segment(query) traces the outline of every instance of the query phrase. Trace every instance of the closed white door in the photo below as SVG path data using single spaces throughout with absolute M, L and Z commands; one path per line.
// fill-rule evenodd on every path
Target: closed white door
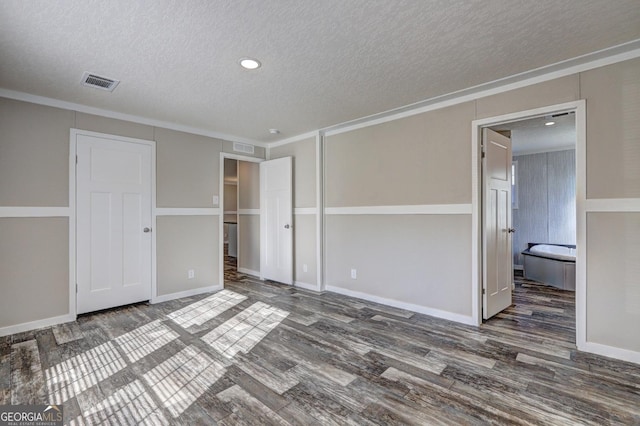
M 511 174 L 512 154 L 511 139 L 489 129 L 483 129 L 483 136 L 483 269 L 483 318 L 487 319 L 510 306 L 512 302 L 513 265 L 512 250 L 512 235 L 514 231 L 511 226 Z
M 77 269 L 77 314 L 148 300 L 151 295 L 151 226 L 152 222 L 151 209 L 152 150 L 150 145 L 114 139 L 78 134 L 76 141 L 77 162 L 76 171 Z
M 293 284 L 293 237 L 292 214 L 292 163 L 291 156 L 279 159 L 260 162 L 260 224 L 261 246 L 260 259 L 261 277 L 286 284 Z

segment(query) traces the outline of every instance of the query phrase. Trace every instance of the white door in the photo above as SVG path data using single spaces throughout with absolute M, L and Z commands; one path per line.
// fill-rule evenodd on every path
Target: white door
M 262 278 L 288 284 L 293 284 L 293 237 L 292 214 L 292 160 L 290 156 L 278 159 L 260 162 L 260 239 L 261 243 L 260 260 L 260 270 Z
M 513 269 L 512 246 L 511 207 L 511 175 L 512 153 L 511 140 L 507 137 L 488 129 L 483 129 L 483 262 L 483 318 L 487 319 L 510 306 L 512 302 L 512 285 Z
M 77 314 L 148 300 L 151 295 L 151 178 L 152 150 L 150 145 L 113 139 L 78 134 L 76 141 L 77 163 L 76 169 L 77 247 Z

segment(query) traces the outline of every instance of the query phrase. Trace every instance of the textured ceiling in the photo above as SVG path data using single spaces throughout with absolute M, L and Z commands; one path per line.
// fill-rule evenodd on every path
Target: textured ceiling
M 272 141 L 352 120 L 498 79 L 640 38 L 640 1 L 636 0 L 347 0 L 99 0 L 59 0 L 55 1 L 1 0 L 0 5 L 0 87 L 28 93 L 260 141 Z M 84 70 L 122 81 L 112 94 L 80 85 Z M 260 59 L 263 67 L 253 72 L 241 69 L 236 61 L 245 55 Z M 268 134 L 268 128 L 279 128 L 282 133 L 276 136 Z

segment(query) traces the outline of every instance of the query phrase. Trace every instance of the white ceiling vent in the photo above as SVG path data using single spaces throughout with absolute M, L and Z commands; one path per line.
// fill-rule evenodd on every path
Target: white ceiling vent
M 100 76 L 88 72 L 84 72 L 82 79 L 82 85 L 112 92 L 116 88 L 120 81 Z
M 243 143 L 235 142 L 233 144 L 233 151 L 238 152 L 240 152 L 253 155 L 255 151 L 255 147 L 252 145 Z

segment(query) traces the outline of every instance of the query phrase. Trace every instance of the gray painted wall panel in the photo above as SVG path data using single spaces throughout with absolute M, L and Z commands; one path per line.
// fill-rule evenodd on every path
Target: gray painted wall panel
M 219 218 L 214 216 L 159 216 L 157 220 L 157 288 L 159 296 L 211 286 L 219 285 L 218 257 Z M 188 269 L 193 269 L 195 273 L 195 278 L 188 279 Z
M 326 253 L 327 285 L 410 304 L 463 315 L 471 315 L 471 293 L 468 289 L 471 278 L 471 216 L 465 215 L 327 215 Z M 350 278 L 351 269 L 357 269 L 357 279 Z
M 547 201 L 547 172 L 546 153 L 514 157 L 518 162 L 518 185 L 519 209 L 513 209 L 512 216 L 513 227 L 517 230 L 513 238 L 514 265 L 522 265 L 520 252 L 526 248 L 528 242 L 543 242 L 547 240 L 547 214 L 548 210 Z
M 575 187 L 575 150 L 563 151 L 517 156 L 513 159 L 518 161 L 518 186 L 519 208 L 513 210 L 513 226 L 516 230 L 513 241 L 513 256 L 515 265 L 523 265 L 521 251 L 526 250 L 528 242 L 540 242 L 562 244 L 576 244 Z
M 547 158 L 548 182 L 548 230 L 550 243 L 567 244 L 575 244 L 576 240 L 576 207 L 575 194 L 576 186 L 575 150 L 564 151 L 548 153 Z
M 13 325 L 67 314 L 69 310 L 69 260 L 68 241 L 69 229 L 68 218 L 0 218 L 0 328 Z

